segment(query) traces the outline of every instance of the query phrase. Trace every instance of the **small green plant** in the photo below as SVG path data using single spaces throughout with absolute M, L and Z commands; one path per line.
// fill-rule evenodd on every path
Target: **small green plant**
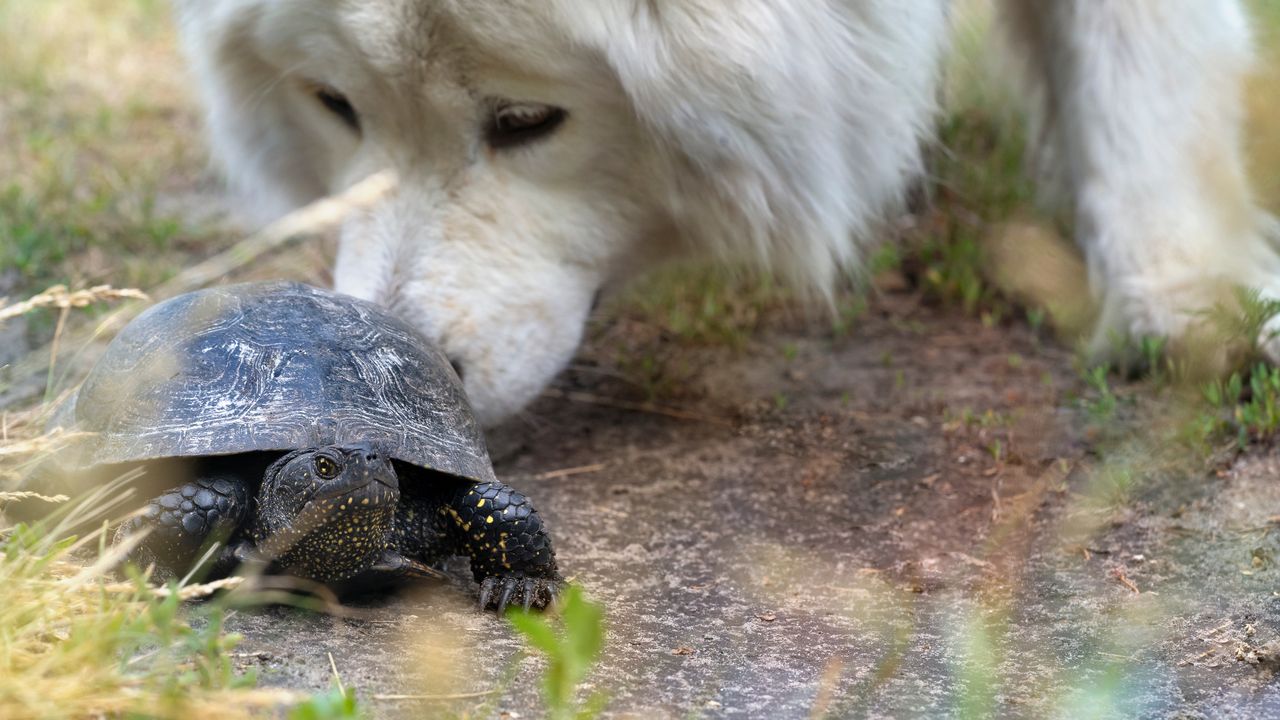
M 858 292 L 837 306 L 835 316 L 832 320 L 832 332 L 835 337 L 842 338 L 847 337 L 859 319 L 865 315 L 868 308 L 867 299 L 863 293 Z
M 1113 509 L 1121 508 L 1133 502 L 1138 486 L 1138 478 L 1133 467 L 1123 462 L 1113 462 L 1106 465 L 1096 472 L 1086 490 L 1086 495 L 1102 507 Z
M 1035 308 L 1028 308 L 1025 310 L 1026 320 L 1029 326 L 1037 338 L 1038 338 L 1044 325 L 1047 315 L 1045 309 L 1037 307 Z
M 900 269 L 902 262 L 901 250 L 898 244 L 890 242 L 879 246 L 871 255 L 868 262 L 869 271 L 872 275 Z
M 1243 380 L 1240 373 L 1233 373 L 1227 380 L 1213 380 L 1204 387 L 1204 397 L 1212 408 L 1223 408 L 1233 404 L 1239 400 L 1243 391 Z
M 672 338 L 688 344 L 742 348 L 758 327 L 766 310 L 784 300 L 787 294 L 771 277 L 754 275 L 747 271 L 693 267 L 659 272 L 637 283 L 610 311 L 660 328 Z
M 968 429 L 985 429 L 1010 427 L 1014 419 L 1009 415 L 992 409 L 988 409 L 980 413 L 976 412 L 971 408 L 966 407 L 957 414 L 947 411 L 947 422 L 956 422 Z
M 1239 287 L 1235 289 L 1235 305 L 1218 305 L 1209 311 L 1210 320 L 1216 324 L 1227 338 L 1242 338 L 1248 343 L 1251 358 L 1261 357 L 1261 345 L 1275 338 L 1278 330 L 1272 329 L 1268 330 L 1268 325 L 1280 312 L 1280 300 L 1264 297 L 1258 289 Z
M 986 325 L 998 325 L 1009 313 L 1009 302 L 984 273 L 990 265 L 984 249 L 984 239 L 990 223 L 1001 222 L 1031 203 L 1032 197 L 1023 172 L 1025 144 L 1021 120 L 1013 113 L 993 110 L 991 98 L 963 93 L 964 97 L 954 97 L 955 110 L 939 126 L 940 148 L 930 160 L 938 183 L 936 210 L 940 222 L 923 224 L 924 234 L 907 242 L 909 257 L 905 265 L 919 267 L 920 285 L 927 295 L 946 305 L 959 306 L 966 314 L 979 317 Z
M 1111 367 L 1105 363 L 1084 369 L 1082 375 L 1085 382 L 1093 392 L 1094 396 L 1082 399 L 1082 404 L 1092 422 L 1096 424 L 1104 424 L 1111 420 L 1114 416 L 1119 404 L 1119 399 L 1110 386 L 1108 377 Z
M 990 289 L 985 282 L 981 273 L 983 262 L 981 250 L 976 235 L 970 232 L 961 232 L 950 238 L 927 242 L 921 249 L 921 258 L 926 266 L 924 281 L 927 292 L 946 303 L 958 303 L 965 313 L 973 315 L 992 297 Z
M 288 715 L 289 720 L 358 720 L 365 716 L 357 702 L 354 690 L 336 683 L 327 693 L 317 695 L 293 708 Z
M 1280 430 L 1280 369 L 1258 362 L 1246 377 L 1234 372 L 1227 380 L 1215 380 L 1204 387 L 1204 397 L 1210 409 L 1209 414 L 1200 419 L 1201 436 L 1211 439 L 1215 436 L 1234 436 L 1238 447 L 1243 450 L 1251 441 L 1264 441 L 1275 437 Z
M 1166 346 L 1167 342 L 1165 338 L 1156 336 L 1143 336 L 1139 342 L 1139 350 L 1144 369 L 1158 382 L 1162 382 L 1168 379 L 1166 371 Z
M 1280 370 L 1262 361 L 1262 345 L 1276 338 L 1276 331 L 1266 329 L 1280 311 L 1280 300 L 1266 298 L 1257 290 L 1241 287 L 1236 289 L 1235 303 L 1219 304 L 1206 313 L 1208 321 L 1216 327 L 1228 341 L 1232 339 L 1245 341 L 1247 350 L 1246 358 L 1254 364 L 1227 377 L 1215 379 L 1201 387 L 1205 408 L 1183 427 L 1182 438 L 1206 453 L 1210 452 L 1224 440 L 1233 439 L 1237 449 L 1244 450 L 1250 443 L 1270 440 L 1280 432 Z
M 609 700 L 603 691 L 597 691 L 581 704 L 577 701 L 578 688 L 596 663 L 603 648 L 605 633 L 603 611 L 600 605 L 587 601 L 577 586 L 570 586 L 564 594 L 557 616 L 543 616 L 514 609 L 508 612 L 508 620 L 529 645 L 545 655 L 548 665 L 543 677 L 543 695 L 548 711 L 548 717 L 554 720 L 584 720 L 598 716 Z

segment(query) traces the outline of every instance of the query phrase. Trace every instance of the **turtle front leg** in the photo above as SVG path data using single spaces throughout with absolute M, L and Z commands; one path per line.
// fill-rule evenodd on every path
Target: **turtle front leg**
M 480 584 L 480 608 L 485 609 L 494 606 L 501 614 L 509 603 L 520 602 L 525 608 L 544 607 L 553 602 L 563 580 L 559 574 L 549 533 L 527 496 L 504 484 L 486 482 L 460 488 L 438 511 L 444 518 L 456 553 L 469 555 L 474 579 Z
M 143 511 L 121 525 L 117 530 L 114 541 L 118 545 L 129 537 L 145 530 L 149 530 L 147 537 L 129 553 L 129 559 L 140 567 L 155 566 L 154 579 L 164 582 L 187 573 L 212 542 L 228 540 L 247 518 L 250 502 L 250 495 L 244 483 L 237 477 L 220 474 L 198 478 L 173 489 L 151 500 Z M 229 570 L 221 560 L 231 555 L 223 552 L 215 566 L 215 574 Z

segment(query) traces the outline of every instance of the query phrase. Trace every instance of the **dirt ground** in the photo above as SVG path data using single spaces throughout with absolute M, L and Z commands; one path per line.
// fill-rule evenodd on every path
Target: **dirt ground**
M 1280 711 L 1280 687 L 1274 680 L 1280 608 L 1273 557 L 1280 495 L 1273 453 L 1260 448 L 1216 466 L 1200 462 L 1131 462 L 1124 467 L 1137 481 L 1112 488 L 1116 459 L 1139 453 L 1124 437 L 1150 437 L 1142 407 L 1124 402 L 1112 424 L 1125 427 L 1121 437 L 1098 430 L 1071 354 L 1020 325 L 997 327 L 921 303 L 910 293 L 881 295 L 849 335 L 840 336 L 782 312 L 741 348 L 687 349 L 688 375 L 678 405 L 644 406 L 634 388 L 594 370 L 591 357 L 608 353 L 597 344 L 526 416 L 492 435 L 499 476 L 533 495 L 553 529 L 563 570 L 606 608 L 607 649 L 583 691 L 604 690 L 611 698 L 606 715 L 622 717 L 1020 716 L 1275 717 Z M 473 717 L 538 717 L 541 664 L 500 621 L 474 611 L 475 594 L 458 567 L 457 580 L 361 604 L 362 618 L 321 617 L 284 609 L 239 612 L 229 628 L 245 635 L 240 662 L 258 668 L 265 684 L 323 689 L 336 669 L 378 718 L 447 713 Z

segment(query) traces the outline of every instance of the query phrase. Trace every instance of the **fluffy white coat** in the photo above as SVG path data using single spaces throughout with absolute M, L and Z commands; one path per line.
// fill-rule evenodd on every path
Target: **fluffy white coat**
M 337 290 L 386 304 L 438 340 L 460 369 L 477 414 L 489 424 L 526 405 L 572 357 L 596 293 L 603 287 L 672 257 L 695 254 L 757 263 L 821 293 L 859 261 L 859 245 L 921 169 L 921 146 L 930 131 L 948 22 L 942 0 L 178 0 L 182 33 L 205 102 L 215 157 L 258 219 L 267 219 L 390 167 L 401 180 L 395 197 L 344 224 L 335 273 Z M 1112 333 L 1177 335 L 1231 283 L 1275 289 L 1280 260 L 1263 235 L 1269 221 L 1252 204 L 1240 152 L 1241 84 L 1251 62 L 1249 24 L 1238 0 L 1004 0 L 1006 22 L 1045 98 L 1041 135 L 1075 214 L 1077 238 L 1089 261 L 1091 286 L 1103 309 L 1097 339 Z M 533 103 L 565 109 L 567 118 L 550 135 L 517 147 L 497 147 L 485 136 L 496 106 Z M 355 129 L 317 99 L 317 87 L 342 96 L 359 119 Z

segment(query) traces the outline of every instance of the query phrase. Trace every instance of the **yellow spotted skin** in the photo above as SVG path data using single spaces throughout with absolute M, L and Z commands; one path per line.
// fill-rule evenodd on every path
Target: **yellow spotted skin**
M 473 576 L 481 585 L 514 581 L 510 600 L 541 607 L 550 602 L 561 581 L 549 534 L 527 496 L 501 483 L 461 484 L 442 499 L 427 497 L 402 498 L 392 545 L 407 553 L 416 548 L 422 561 L 434 562 L 462 553 L 469 557 Z M 493 601 L 501 601 L 501 596 L 494 593 Z
M 379 512 L 352 505 L 331 513 L 318 528 L 298 539 L 292 548 L 280 555 L 276 563 L 290 572 L 322 582 L 332 582 L 345 580 L 367 570 L 381 555 L 387 546 L 387 539 L 394 517 L 394 505 L 389 505 Z M 282 536 L 278 534 L 270 540 L 278 542 Z M 264 546 L 268 543 L 265 538 L 257 544 Z
M 555 555 L 546 529 L 527 496 L 502 483 L 480 483 L 462 490 L 441 511 L 452 520 L 456 536 L 471 559 L 472 570 L 479 582 L 485 577 L 515 572 L 543 577 L 556 577 Z
M 250 534 L 258 552 L 271 558 L 275 565 L 291 574 L 326 583 L 344 581 L 365 572 L 377 562 L 386 551 L 400 497 L 399 482 L 390 461 L 363 447 L 353 449 L 302 450 L 285 455 L 268 469 L 258 496 L 257 513 Z M 315 455 L 320 452 L 339 471 L 329 478 L 317 477 Z

